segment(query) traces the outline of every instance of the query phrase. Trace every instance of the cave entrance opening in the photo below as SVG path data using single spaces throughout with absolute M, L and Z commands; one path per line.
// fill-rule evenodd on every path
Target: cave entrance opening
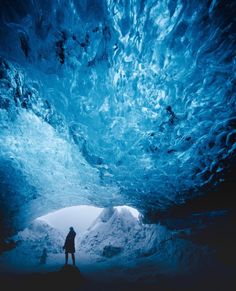
M 110 208 L 105 208 L 97 207 L 89 205 L 78 205 L 64 208 L 49 213 L 38 218 L 36 220 L 44 221 L 50 225 L 54 228 L 58 229 L 62 234 L 66 234 L 71 226 L 76 230 L 79 235 L 81 235 L 90 228 L 90 227 L 96 220 L 104 211 L 116 211 L 122 214 L 125 211 L 129 212 L 134 218 L 138 219 L 140 215 L 139 211 L 134 208 L 125 205 L 112 207 Z
M 26 270 L 25 271 L 57 270 L 65 261 L 63 246 L 70 227 L 72 226 L 76 232 L 75 245 L 75 252 L 76 264 L 83 270 L 89 268 L 94 269 L 94 262 L 108 260 L 111 258 L 118 264 L 120 256 L 129 254 L 130 249 L 126 250 L 127 242 L 133 243 L 137 233 L 140 233 L 140 213 L 134 208 L 127 206 L 119 206 L 104 208 L 95 207 L 90 205 L 78 205 L 76 206 L 66 207 L 39 217 L 34 220 L 23 230 L 17 233 L 13 238 L 17 245 L 11 251 L 5 252 L 0 261 L 0 267 L 7 270 L 13 269 L 16 271 Z
M 71 226 L 75 229 L 77 233 L 82 233 L 87 230 L 90 225 L 99 215 L 103 210 L 103 208 L 96 207 L 87 205 L 77 205 L 75 206 L 67 207 L 51 212 L 36 219 L 37 220 L 44 221 L 50 225 L 54 228 L 58 229 L 61 233 L 66 234 Z

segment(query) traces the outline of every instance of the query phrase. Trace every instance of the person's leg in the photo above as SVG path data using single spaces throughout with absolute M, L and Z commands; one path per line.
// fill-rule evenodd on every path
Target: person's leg
M 68 262 L 68 252 L 65 252 L 65 263 L 67 266 Z
M 72 258 L 73 266 L 75 266 L 75 257 L 74 253 L 71 254 Z

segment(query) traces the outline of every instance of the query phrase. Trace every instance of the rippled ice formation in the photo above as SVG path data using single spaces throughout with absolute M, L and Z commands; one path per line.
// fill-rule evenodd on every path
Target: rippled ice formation
M 0 115 L 1 119 L 1 185 L 3 196 L 10 191 L 26 202 L 35 201 L 31 206 L 36 212 L 43 214 L 46 202 L 49 208 L 88 202 L 102 206 L 125 204 L 132 205 L 139 209 L 165 207 L 173 203 L 180 203 L 202 192 L 207 187 L 216 187 L 224 178 L 224 172 L 235 157 L 235 34 L 234 12 L 236 7 L 233 1 L 153 1 L 149 0 L 117 1 L 82 0 L 78 1 L 32 1 L 23 2 L 8 1 L 1 8 L 1 79 Z M 10 203 L 21 204 L 8 196 Z

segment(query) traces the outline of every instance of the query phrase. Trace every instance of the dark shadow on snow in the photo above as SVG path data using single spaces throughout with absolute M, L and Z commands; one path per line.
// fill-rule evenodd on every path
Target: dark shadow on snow
M 5 287 L 1 290 L 9 291 L 18 290 L 26 290 L 24 291 L 33 290 L 58 290 L 60 291 L 65 290 L 72 291 L 77 290 L 81 290 L 80 288 L 85 284 L 86 280 L 81 274 L 79 268 L 68 265 L 63 267 L 58 271 L 41 273 L 23 274 L 1 274 L 0 278 L 2 287 L 3 286 Z
M 1 290 L 8 291 L 24 290 L 25 291 L 34 291 L 38 290 L 43 291 L 68 291 L 91 291 L 95 290 L 104 291 L 140 291 L 148 290 L 152 291 L 221 291 L 225 290 L 230 291 L 234 291 L 236 284 L 235 277 L 233 274 L 220 272 L 217 274 L 193 274 L 189 276 L 179 275 L 172 276 L 170 275 L 157 274 L 151 278 L 146 278 L 142 276 L 131 283 L 125 279 L 120 278 L 114 281 L 109 281 L 109 272 L 105 273 L 107 281 L 93 280 L 89 280 L 83 276 L 78 268 L 70 265 L 62 267 L 60 270 L 52 272 L 43 273 L 21 274 L 0 274 Z M 133 273 L 139 270 L 133 269 Z

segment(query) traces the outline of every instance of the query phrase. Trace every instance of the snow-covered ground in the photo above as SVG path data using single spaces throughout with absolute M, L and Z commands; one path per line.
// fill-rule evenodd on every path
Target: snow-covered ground
M 76 264 L 83 274 L 101 280 L 112 280 L 117 277 L 126 277 L 128 280 L 135 281 L 139 278 L 145 278 L 148 280 L 154 280 L 158 274 L 174 274 L 191 272 L 195 269 L 207 264 L 207 260 L 200 262 L 203 255 L 206 259 L 207 249 L 203 247 L 198 247 L 189 241 L 178 238 L 176 232 L 170 231 L 160 224 L 143 224 L 140 219 L 137 213 L 127 207 L 105 208 L 85 232 L 79 234 L 76 239 Z M 0 267 L 2 271 L 42 272 L 57 270 L 64 264 L 64 255 L 62 247 L 64 243 L 65 236 L 57 229 L 53 227 L 44 220 L 36 219 L 28 228 L 23 231 L 18 233 L 14 238 L 18 243 L 16 248 L 3 254 L 0 258 Z M 69 264 L 72 260 L 69 256 Z

